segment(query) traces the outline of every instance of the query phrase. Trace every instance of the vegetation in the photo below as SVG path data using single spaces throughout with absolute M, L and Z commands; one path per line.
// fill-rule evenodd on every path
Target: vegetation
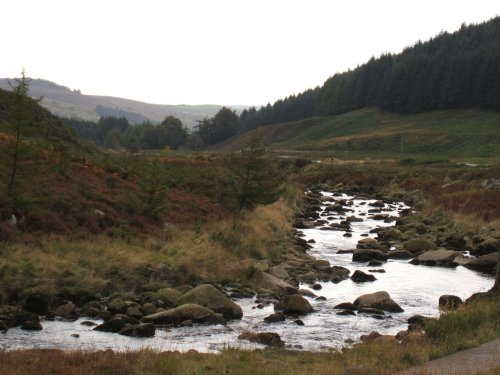
M 399 113 L 419 113 L 439 110 L 477 108 L 500 111 L 500 50 L 497 42 L 500 36 L 500 16 L 489 21 L 478 25 L 464 25 L 456 32 L 452 34 L 445 32 L 426 42 L 418 42 L 397 55 L 387 54 L 374 58 L 353 70 L 337 74 L 327 80 L 322 87 L 306 91 L 296 96 L 292 96 L 257 110 L 253 108 L 243 112 L 240 117 L 241 123 L 240 131 L 246 131 L 257 126 L 300 120 L 315 116 L 328 116 L 340 114 L 368 107 L 376 107 L 384 111 Z

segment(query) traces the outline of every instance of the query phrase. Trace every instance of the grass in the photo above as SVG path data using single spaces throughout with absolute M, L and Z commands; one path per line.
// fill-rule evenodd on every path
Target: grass
M 300 121 L 262 127 L 258 130 L 264 146 L 276 150 L 295 150 L 325 157 L 348 158 L 395 158 L 402 159 L 411 157 L 426 160 L 441 158 L 463 159 L 474 158 L 497 158 L 500 153 L 500 142 L 497 136 L 500 119 L 499 113 L 476 110 L 454 110 L 430 112 L 414 115 L 400 115 L 387 113 L 371 108 L 367 108 L 336 116 L 312 118 Z M 238 149 L 248 144 L 251 137 L 251 133 L 245 133 L 224 143 L 222 147 L 229 149 Z
M 296 375 L 313 374 L 342 374 L 346 369 L 358 367 L 363 368 L 371 374 L 392 374 L 403 369 L 417 365 L 431 359 L 485 342 L 500 336 L 500 302 L 497 298 L 476 302 L 454 312 L 445 315 L 427 326 L 425 335 L 414 335 L 399 343 L 394 340 L 381 339 L 368 343 L 356 344 L 352 349 L 319 353 L 278 350 L 264 350 L 250 351 L 226 350 L 219 354 L 204 354 L 191 351 L 186 353 L 172 352 L 158 353 L 146 350 L 137 352 L 115 353 L 110 351 L 98 352 L 65 352 L 58 350 L 31 350 L 0 352 L 0 374 L 11 375 L 30 373 L 35 371 L 40 375 L 59 373 L 70 374 L 196 374 L 288 374 Z M 495 374 L 494 369 L 486 374 Z

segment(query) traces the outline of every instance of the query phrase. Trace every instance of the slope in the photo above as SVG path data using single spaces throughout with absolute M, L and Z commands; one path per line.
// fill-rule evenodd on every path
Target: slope
M 336 116 L 316 117 L 294 122 L 288 122 L 262 127 L 257 130 L 263 146 L 273 149 L 309 151 L 321 151 L 331 156 L 365 157 L 369 156 L 397 158 L 415 157 L 424 158 L 453 158 L 494 157 L 500 155 L 500 140 L 498 129 L 500 122 L 500 113 L 477 110 L 446 110 L 407 115 L 387 113 L 374 108 L 366 108 Z M 247 146 L 250 142 L 253 132 L 246 132 L 218 146 L 224 149 L 233 150 Z

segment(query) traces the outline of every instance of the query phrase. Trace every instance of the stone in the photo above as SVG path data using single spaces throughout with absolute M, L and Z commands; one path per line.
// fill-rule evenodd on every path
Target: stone
M 94 330 L 98 331 L 109 332 L 117 333 L 124 329 L 128 325 L 135 324 L 139 324 L 140 322 L 133 318 L 122 315 L 116 315 L 114 317 L 95 327 Z
M 180 306 L 186 304 L 196 304 L 208 308 L 216 313 L 220 313 L 227 319 L 241 319 L 243 315 L 241 307 L 235 303 L 214 286 L 209 284 L 203 284 L 193 289 L 179 298 L 176 305 Z
M 305 289 L 299 289 L 299 291 L 298 291 L 300 295 L 313 298 L 317 297 L 318 296 L 309 290 Z
M 155 325 L 151 323 L 142 323 L 140 324 L 127 326 L 118 333 L 122 335 L 134 337 L 154 337 L 155 335 Z
M 69 318 L 74 315 L 76 307 L 76 305 L 71 302 L 58 306 L 55 310 L 53 315 L 58 316 L 66 319 Z
M 181 297 L 183 293 L 175 289 L 171 288 L 162 288 L 156 293 L 161 299 L 164 303 L 165 302 L 168 307 L 172 307 L 176 305 L 177 300 Z
M 303 321 L 299 319 L 298 319 L 294 321 L 295 324 L 299 326 L 303 326 L 305 325 Z
M 359 307 L 366 307 L 379 309 L 384 311 L 395 312 L 402 312 L 404 311 L 396 302 L 392 300 L 387 292 L 383 291 L 379 291 L 374 293 L 366 294 L 359 297 L 355 300 L 353 304 L 359 309 Z
M 285 294 L 290 292 L 288 291 L 293 291 L 297 292 L 297 288 L 289 283 L 277 277 L 267 273 L 259 270 L 255 270 L 252 274 L 252 276 L 249 280 L 250 283 L 255 290 L 263 289 L 271 291 L 276 293 Z
M 279 322 L 287 320 L 286 319 L 285 315 L 281 312 L 276 312 L 264 318 L 264 321 L 267 323 L 272 323 Z
M 381 251 L 380 250 L 370 249 L 358 249 L 354 250 L 352 259 L 353 261 L 362 262 L 367 262 L 373 260 L 381 260 L 383 261 L 387 260 L 387 255 Z
M 139 308 L 135 307 L 129 307 L 126 312 L 126 315 L 137 319 L 141 319 L 143 316 L 143 314 Z
M 357 308 L 353 303 L 347 302 L 343 302 L 345 303 L 341 303 L 335 306 L 334 305 L 334 309 L 351 310 L 357 310 Z
M 225 321 L 222 314 L 218 314 L 206 307 L 194 304 L 185 304 L 175 308 L 146 316 L 141 320 L 146 323 L 153 323 L 157 325 L 165 325 L 172 324 L 177 325 L 186 320 L 190 320 L 196 323 L 219 324 L 223 324 Z
M 157 308 L 154 304 L 150 303 L 144 303 L 141 308 L 143 313 L 143 315 L 150 315 L 156 313 L 157 309 Z
M 356 313 L 352 310 L 342 310 L 338 312 L 335 314 L 341 316 L 352 315 L 356 315 Z
M 472 260 L 464 265 L 467 268 L 478 271 L 493 274 L 495 274 L 498 261 L 499 261 L 499 256 L 498 252 L 494 252 L 496 253 L 492 253 L 480 256 L 476 259 Z
M 370 262 L 369 260 L 368 266 L 373 267 L 379 267 L 383 265 L 383 262 L 376 260 L 371 260 Z
M 495 252 L 498 252 L 500 248 L 500 239 L 499 239 L 492 237 L 488 237 L 485 239 L 473 248 L 471 252 L 474 255 L 479 256 L 484 255 Z
M 309 302 L 303 297 L 297 294 L 293 294 L 295 295 L 290 295 L 285 297 L 284 304 L 284 309 L 285 313 L 292 314 L 305 314 L 315 311 Z
M 426 251 L 422 253 L 416 258 L 416 262 L 412 262 L 412 263 L 435 266 L 457 266 L 452 262 L 459 254 L 459 252 L 453 250 L 440 249 L 436 250 Z
M 21 328 L 22 330 L 33 331 L 39 331 L 43 329 L 43 328 L 39 320 L 29 320 L 22 323 Z
M 359 270 L 356 270 L 351 277 L 350 277 L 352 281 L 357 282 L 363 282 L 374 281 L 376 280 L 375 276 L 371 275 L 372 274 L 367 274 Z
M 422 252 L 424 251 L 433 250 L 436 248 L 436 244 L 433 242 L 427 239 L 423 238 L 414 238 L 407 241 L 403 243 L 403 249 L 408 251 L 413 254 L 417 254 Z
M 397 250 L 389 251 L 387 254 L 387 258 L 390 259 L 410 259 L 414 257 L 414 254 L 413 254 L 406 250 L 404 250 L 400 249 L 402 250 Z
M 441 309 L 448 310 L 456 310 L 463 302 L 461 298 L 457 296 L 453 295 L 443 295 L 439 297 L 439 306 Z
M 283 347 L 284 343 L 280 337 L 277 333 L 267 332 L 256 333 L 248 332 L 244 332 L 238 336 L 238 339 L 247 340 L 257 343 L 273 347 Z

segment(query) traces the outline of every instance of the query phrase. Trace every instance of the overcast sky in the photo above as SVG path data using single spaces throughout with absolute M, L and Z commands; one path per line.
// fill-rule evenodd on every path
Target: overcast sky
M 500 0 L 424 0 L 414 1 L 388 0 L 139 0 L 0 0 L 0 28 L 1 42 L 0 77 L 17 77 L 23 66 L 31 78 L 43 78 L 88 94 L 109 95 L 162 104 L 236 104 L 261 105 L 322 84 L 328 77 L 351 68 L 385 52 L 398 52 L 420 40 L 424 41 L 444 30 L 456 31 L 462 23 L 480 23 L 500 14 Z

